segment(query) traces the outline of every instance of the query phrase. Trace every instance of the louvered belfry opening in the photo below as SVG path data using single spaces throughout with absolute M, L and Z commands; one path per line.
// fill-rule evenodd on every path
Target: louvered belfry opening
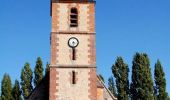
M 78 27 L 78 13 L 77 8 L 71 8 L 70 21 L 70 27 Z

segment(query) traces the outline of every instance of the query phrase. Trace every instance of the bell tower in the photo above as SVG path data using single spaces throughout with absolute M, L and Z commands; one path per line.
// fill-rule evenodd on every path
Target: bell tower
M 51 53 L 50 72 L 49 79 L 50 77 L 49 86 L 49 100 L 97 100 L 97 88 L 96 83 L 97 79 L 96 74 L 96 58 L 95 35 L 96 35 L 95 28 L 95 1 L 91 0 L 51 0 L 51 16 L 52 20 L 51 41 Z

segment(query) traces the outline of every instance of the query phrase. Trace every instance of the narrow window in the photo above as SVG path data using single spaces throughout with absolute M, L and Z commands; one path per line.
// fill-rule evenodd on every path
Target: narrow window
M 76 60 L 76 51 L 74 47 L 72 50 L 72 60 Z
M 76 78 L 75 71 L 72 71 L 72 84 L 76 84 Z
M 72 8 L 71 10 L 70 19 L 70 27 L 77 27 L 78 25 L 78 12 L 76 8 Z

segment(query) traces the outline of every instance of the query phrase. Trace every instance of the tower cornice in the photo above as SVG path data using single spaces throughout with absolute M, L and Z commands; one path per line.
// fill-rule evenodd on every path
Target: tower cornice
M 96 68 L 96 65 L 50 65 L 50 67 L 61 68 Z
M 92 0 L 51 0 L 52 3 L 96 3 L 96 1 Z
M 68 31 L 70 32 L 63 31 L 59 31 L 61 32 L 51 32 L 51 34 L 73 34 L 86 35 L 95 35 L 97 33 L 93 32 L 95 33 L 88 32 L 84 32 L 76 31 L 77 32 L 73 31 Z

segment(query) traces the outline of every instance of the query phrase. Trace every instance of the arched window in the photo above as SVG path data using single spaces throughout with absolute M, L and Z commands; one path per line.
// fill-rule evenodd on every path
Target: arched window
M 76 8 L 71 8 L 70 19 L 70 27 L 77 27 L 78 25 L 78 12 Z

